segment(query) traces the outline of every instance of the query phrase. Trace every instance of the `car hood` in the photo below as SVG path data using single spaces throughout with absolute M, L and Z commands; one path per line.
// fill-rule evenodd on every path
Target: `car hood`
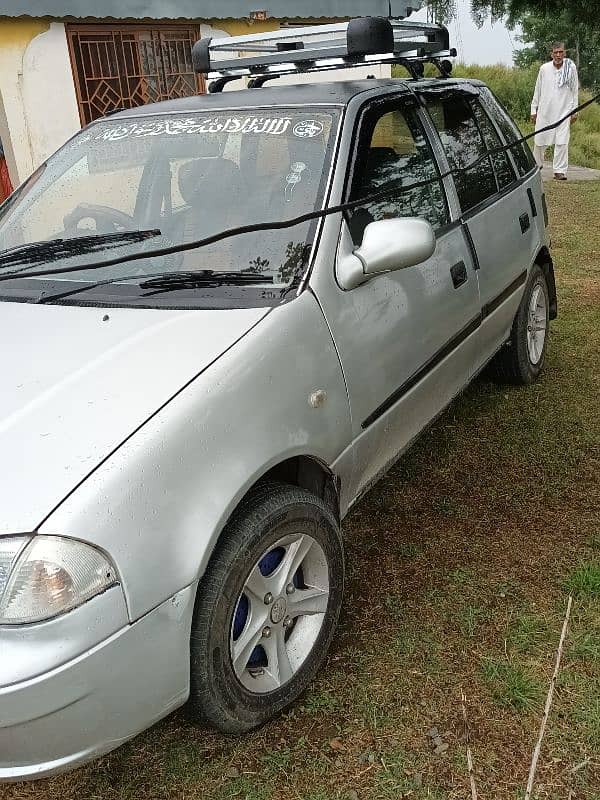
M 124 440 L 268 313 L 269 309 L 193 310 L 107 309 L 0 302 L 0 534 L 31 531 Z

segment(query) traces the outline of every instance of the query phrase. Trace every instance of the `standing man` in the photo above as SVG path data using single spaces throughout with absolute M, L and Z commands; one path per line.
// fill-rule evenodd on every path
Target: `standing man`
M 579 88 L 576 64 L 567 57 L 564 42 L 555 42 L 552 48 L 552 60 L 541 66 L 536 83 L 531 109 L 531 119 L 536 127 L 536 131 L 556 122 L 575 110 L 578 105 L 578 92 Z M 572 114 L 570 118 L 566 119 L 559 127 L 536 135 L 535 140 L 534 155 L 538 166 L 543 167 L 545 152 L 548 146 L 554 145 L 554 179 L 559 180 L 567 180 L 568 161 L 568 150 L 570 135 L 570 124 L 578 119 L 576 114 Z

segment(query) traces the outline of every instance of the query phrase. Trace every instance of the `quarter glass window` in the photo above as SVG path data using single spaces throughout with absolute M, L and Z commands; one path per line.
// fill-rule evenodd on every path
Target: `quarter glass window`
M 503 145 L 489 118 L 477 100 L 473 100 L 471 105 L 488 150 L 493 150 Z M 495 170 L 499 188 L 501 190 L 511 185 L 515 179 L 515 174 L 506 151 L 495 152 L 491 156 Z
M 502 107 L 493 94 L 487 87 L 481 87 L 480 92 L 484 104 L 492 119 L 500 130 L 508 145 L 519 140 L 522 136 L 516 125 Z M 535 165 L 531 151 L 526 143 L 520 143 L 511 148 L 511 150 L 520 176 L 528 174 Z

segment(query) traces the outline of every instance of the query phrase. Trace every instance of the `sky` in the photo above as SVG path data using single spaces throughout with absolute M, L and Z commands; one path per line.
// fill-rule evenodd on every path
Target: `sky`
M 451 46 L 456 47 L 458 51 L 458 61 L 466 63 L 487 64 L 503 63 L 511 65 L 513 51 L 523 46 L 517 41 L 518 31 L 508 31 L 506 27 L 502 22 L 498 22 L 493 25 L 488 21 L 480 30 L 475 25 L 470 14 L 470 0 L 457 0 L 457 18 L 449 24 Z M 426 21 L 426 10 L 424 9 L 411 15 L 410 20 L 421 21 Z

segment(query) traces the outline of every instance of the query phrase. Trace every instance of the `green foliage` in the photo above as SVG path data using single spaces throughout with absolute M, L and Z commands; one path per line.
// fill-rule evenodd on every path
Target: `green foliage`
M 564 39 L 571 56 L 578 62 L 580 78 L 583 86 L 592 89 L 600 85 L 600 61 L 598 54 L 600 47 L 600 30 L 595 19 L 590 16 L 588 6 L 581 0 L 571 0 L 568 4 L 558 0 L 471 0 L 471 13 L 477 25 L 481 26 L 488 17 L 494 21 L 505 18 L 510 27 L 521 26 L 520 42 L 531 45 L 515 53 L 515 63 L 517 67 L 526 67 L 547 59 L 552 42 Z M 429 5 L 438 21 L 446 23 L 456 16 L 456 0 L 432 0 Z
M 493 20 L 497 20 L 503 17 L 508 17 L 509 21 L 515 21 L 521 18 L 525 13 L 533 13 L 555 18 L 561 15 L 565 10 L 572 24 L 589 22 L 590 16 L 590 5 L 588 0 L 569 0 L 568 4 L 561 0 L 471 0 L 471 8 L 473 17 L 480 26 L 489 16 Z M 434 0 L 428 4 L 434 9 L 436 17 L 440 22 L 446 22 L 456 14 L 456 0 Z
M 480 80 L 487 84 L 515 120 L 523 128 L 528 127 L 522 124 L 529 120 L 533 92 L 539 68 L 539 64 L 532 65 L 526 69 L 517 69 L 499 65 L 482 66 L 457 64 L 452 72 L 455 77 L 468 77 Z
M 514 59 L 516 67 L 526 67 L 547 60 L 552 41 L 564 40 L 570 57 L 579 63 L 579 74 L 581 85 L 590 89 L 600 86 L 600 60 L 598 56 L 600 49 L 600 28 L 587 23 L 574 24 L 569 20 L 566 10 L 558 16 L 539 15 L 531 13 L 524 14 L 520 21 L 522 33 L 518 40 L 525 44 L 532 43 L 527 47 L 514 53 Z

